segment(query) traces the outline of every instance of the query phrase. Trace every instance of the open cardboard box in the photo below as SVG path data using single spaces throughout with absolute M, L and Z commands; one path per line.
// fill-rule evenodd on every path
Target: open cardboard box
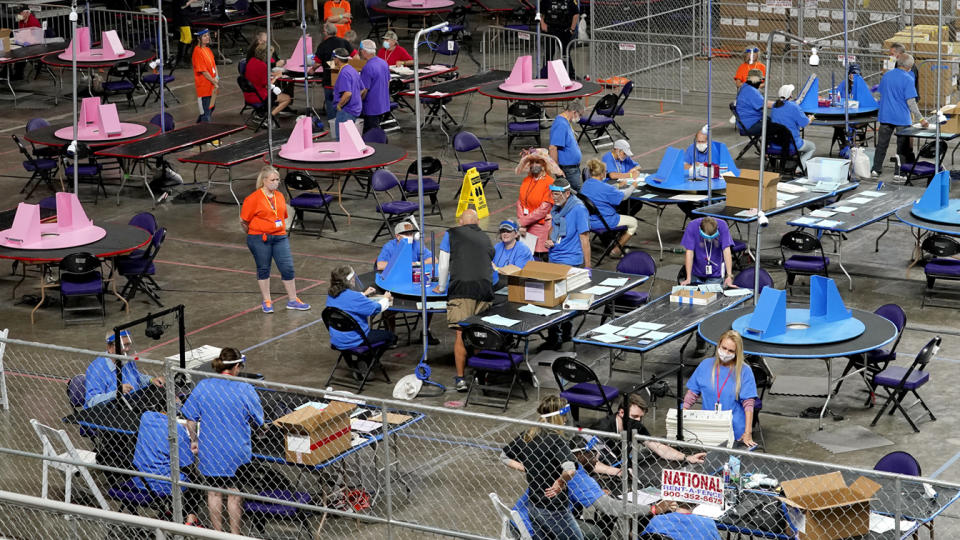
M 717 300 L 718 296 L 716 292 L 705 292 L 697 290 L 682 290 L 671 294 L 670 298 L 670 302 L 682 304 L 697 305 L 707 305 Z
M 320 464 L 350 449 L 351 439 L 350 416 L 357 404 L 334 401 L 321 410 L 311 406 L 303 407 L 275 420 L 273 423 L 286 431 L 285 442 L 286 460 L 291 463 L 310 465 Z
M 848 487 L 839 471 L 833 473 L 780 482 L 785 496 L 777 498 L 788 506 L 787 510 L 801 540 L 837 540 L 857 536 L 869 534 L 870 501 L 874 494 L 881 488 L 880 484 L 861 476 Z
M 740 176 L 726 177 L 726 206 L 733 208 L 751 209 L 756 208 L 758 195 L 760 170 L 740 169 Z M 765 170 L 763 181 L 763 191 L 762 206 L 759 210 L 766 211 L 777 207 L 777 185 L 779 181 L 779 175 Z
M 572 267 L 568 265 L 557 264 L 537 261 L 530 261 L 522 269 L 514 265 L 509 265 L 500 268 L 499 273 L 508 277 L 508 300 L 512 302 L 532 304 L 545 307 L 554 307 L 561 304 L 567 296 L 567 277 Z

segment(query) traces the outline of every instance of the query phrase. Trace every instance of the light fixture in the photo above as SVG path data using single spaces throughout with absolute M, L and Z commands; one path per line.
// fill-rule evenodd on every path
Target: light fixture
M 811 55 L 809 59 L 809 66 L 818 66 L 820 62 L 820 57 L 819 59 L 817 48 L 813 47 L 811 50 Z

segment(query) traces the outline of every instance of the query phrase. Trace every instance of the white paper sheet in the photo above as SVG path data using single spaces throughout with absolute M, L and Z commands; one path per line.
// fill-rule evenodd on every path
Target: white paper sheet
M 554 309 L 550 309 L 530 304 L 527 304 L 517 309 L 520 311 L 537 315 L 548 316 L 560 312 L 561 310 Z
M 609 323 L 600 326 L 594 329 L 593 332 L 596 333 L 614 334 L 624 329 L 624 327 L 614 325 Z
M 381 422 L 374 422 L 369 420 L 353 419 L 351 421 L 351 430 L 359 432 L 369 433 L 379 429 L 383 426 Z
M 616 289 L 613 287 L 608 287 L 600 285 L 596 285 L 582 290 L 578 292 L 588 294 L 592 294 L 600 296 L 608 293 Z
M 679 194 L 670 197 L 670 199 L 694 202 L 697 202 L 705 199 L 707 195 L 691 194 Z
M 745 296 L 751 294 L 752 290 L 748 288 L 737 288 L 733 289 L 727 289 L 723 291 L 724 296 L 730 297 L 734 297 Z
M 884 196 L 888 193 L 876 191 L 866 191 L 857 194 L 858 197 L 866 197 L 875 198 Z
M 628 278 L 608 278 L 599 284 L 605 286 L 620 287 L 625 285 L 629 280 Z
M 723 508 L 715 505 L 700 504 L 692 510 L 691 514 L 707 517 L 714 520 L 718 520 L 723 516 L 724 512 Z
M 622 335 L 628 337 L 639 337 L 648 332 L 646 329 L 629 327 L 618 332 L 618 335 Z
M 630 325 L 631 328 L 639 328 L 647 330 L 657 330 L 663 327 L 664 324 L 641 321 L 639 321 Z
M 795 195 L 786 193 L 778 192 L 777 197 L 778 200 L 789 201 L 798 198 L 798 195 Z
M 529 280 L 524 284 L 524 300 L 531 302 L 543 302 L 545 299 L 545 284 L 541 282 Z
M 651 331 L 643 336 L 644 339 L 648 339 L 652 341 L 656 341 L 664 338 L 670 335 L 670 333 L 666 332 L 655 331 Z
M 606 343 L 617 343 L 625 340 L 626 338 L 622 336 L 614 334 L 596 334 L 590 337 L 592 339 Z
M 821 209 L 813 211 L 808 215 L 815 217 L 822 218 L 827 218 L 832 216 L 836 214 L 836 212 L 829 210 Z
M 858 208 L 853 206 L 836 206 L 831 208 L 833 210 L 840 213 L 850 213 L 854 212 L 858 210 Z
M 871 199 L 867 197 L 862 197 L 858 196 L 858 197 L 853 198 L 846 201 L 847 203 L 857 205 L 866 204 L 870 203 Z
M 835 227 L 843 223 L 843 221 L 831 220 L 823 220 L 817 223 L 817 227 L 830 228 Z
M 639 198 L 644 199 L 651 199 L 656 197 L 657 195 L 653 193 L 648 193 L 639 197 Z
M 657 494 L 649 493 L 643 490 L 636 492 L 630 492 L 625 495 L 620 497 L 621 499 L 625 498 L 629 502 L 635 502 L 639 505 L 652 505 L 660 501 L 661 497 Z
M 497 315 L 492 315 L 481 318 L 481 320 L 487 323 L 496 326 L 511 327 L 521 321 L 511 319 Z
M 447 306 L 446 305 L 446 301 L 427 301 L 427 309 L 434 310 L 445 310 Z M 417 301 L 417 308 L 418 310 L 422 309 L 422 302 Z
M 804 216 L 802 217 L 790 220 L 791 223 L 799 224 L 804 225 L 810 225 L 819 221 L 820 221 L 820 218 Z
M 530 249 L 531 253 L 535 252 L 536 245 L 538 237 L 536 235 L 529 233 L 525 235 L 520 237 L 520 241 Z
M 895 518 L 888 516 L 886 516 L 871 512 L 869 518 L 870 530 L 877 533 L 883 533 L 894 530 L 895 526 Z M 914 521 L 902 520 L 900 522 L 900 531 L 903 532 L 912 529 L 916 524 Z
M 756 209 L 746 209 L 740 211 L 733 215 L 736 217 L 751 217 L 756 216 L 758 212 L 757 211 Z
M 778 183 L 777 187 L 778 191 L 794 194 L 806 192 L 808 189 L 800 185 L 789 183 Z

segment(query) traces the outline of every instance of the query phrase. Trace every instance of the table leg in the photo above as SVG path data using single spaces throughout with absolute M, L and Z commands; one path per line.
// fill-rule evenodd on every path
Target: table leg
M 118 290 L 116 284 L 117 280 L 114 274 L 116 269 L 117 263 L 116 258 L 111 260 L 111 269 L 108 278 L 111 284 L 111 291 L 124 305 L 124 312 L 129 315 L 129 304 L 128 300 L 121 295 Z
M 665 205 L 657 205 L 656 232 L 658 240 L 660 254 L 659 259 L 661 262 L 663 259 L 663 246 L 660 228 L 661 217 L 665 209 Z
M 891 218 L 888 216 L 885 220 L 885 228 L 881 234 L 876 238 L 875 243 L 875 253 L 879 253 L 879 242 L 882 237 L 889 231 Z
M 40 285 L 40 298 L 38 302 L 31 311 L 30 315 L 31 321 L 31 325 L 35 324 L 35 314 L 38 309 L 44 304 L 45 300 L 45 265 L 41 264 L 40 267 L 39 277 Z
M 845 268 L 843 264 L 842 257 L 842 253 L 843 233 L 835 233 L 836 241 L 836 252 L 838 263 L 838 265 L 848 280 L 848 290 L 852 291 L 853 287 L 852 278 L 848 272 Z

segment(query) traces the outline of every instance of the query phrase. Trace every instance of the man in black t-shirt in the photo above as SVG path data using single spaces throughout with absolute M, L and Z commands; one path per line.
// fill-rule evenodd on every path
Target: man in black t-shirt
M 547 59 L 559 58 L 563 59 L 569 43 L 577 36 L 576 32 L 580 17 L 577 0 L 541 0 L 541 31 L 557 37 L 560 41 L 562 50 L 557 54 L 553 51 L 552 40 L 547 41 Z M 568 74 L 571 79 L 575 78 L 574 66 L 570 65 Z
M 596 423 L 591 428 L 598 431 L 604 431 L 618 434 L 628 430 L 643 436 L 651 436 L 641 421 L 648 409 L 648 404 L 639 394 L 631 393 L 624 397 L 616 414 L 607 416 Z M 706 453 L 699 453 L 688 455 L 681 451 L 662 443 L 647 441 L 643 445 L 662 459 L 676 461 L 681 461 L 693 464 L 702 463 Z M 621 448 L 619 440 L 605 437 L 604 441 L 617 459 L 621 459 Z
M 328 63 L 333 57 L 333 51 L 338 48 L 343 48 L 348 51 L 353 51 L 353 47 L 350 42 L 337 36 L 337 31 L 336 26 L 332 23 L 324 23 L 323 30 L 324 39 L 316 48 L 314 63 L 322 67 L 321 81 L 324 87 L 325 99 L 325 109 L 328 120 L 333 120 L 336 115 L 336 108 L 333 102 L 333 90 L 331 80 L 331 73 Z

